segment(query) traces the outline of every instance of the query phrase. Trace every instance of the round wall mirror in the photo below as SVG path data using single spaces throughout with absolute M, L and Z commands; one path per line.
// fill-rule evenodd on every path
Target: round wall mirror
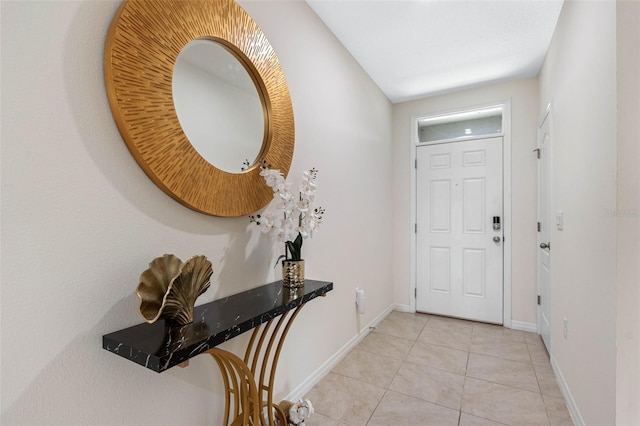
M 200 155 L 214 166 L 227 172 L 238 173 L 246 169 L 258 159 L 266 135 L 263 102 L 253 80 L 244 65 L 223 45 L 209 39 L 197 39 L 186 44 L 178 56 L 174 69 L 172 83 L 174 104 L 179 121 L 187 138 Z
M 110 104 L 117 125 L 129 150 L 140 166 L 155 184 L 173 198 L 188 207 L 203 213 L 225 217 L 242 216 L 256 211 L 272 200 L 272 192 L 259 174 L 262 161 L 287 175 L 292 161 L 294 142 L 294 125 L 292 104 L 283 71 L 272 47 L 253 19 L 234 0 L 126 0 L 116 12 L 108 33 L 105 45 L 105 81 Z M 213 82 L 225 79 L 219 73 L 210 78 L 203 75 L 207 89 L 193 87 L 182 93 L 181 84 L 196 84 L 194 76 L 182 78 L 182 68 L 204 67 L 207 75 L 220 64 L 215 57 L 226 56 L 221 64 L 244 83 L 226 81 L 225 86 Z M 226 91 L 226 98 L 215 102 L 200 97 L 207 91 L 219 98 Z M 189 56 L 193 47 L 195 59 L 181 59 Z M 250 87 L 256 94 L 240 93 Z M 200 90 L 198 99 L 188 93 Z M 208 103 L 212 109 L 207 110 L 202 106 Z

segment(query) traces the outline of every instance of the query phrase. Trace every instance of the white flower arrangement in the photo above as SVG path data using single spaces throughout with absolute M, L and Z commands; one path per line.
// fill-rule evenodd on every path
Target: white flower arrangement
M 285 254 L 279 257 L 288 260 L 302 260 L 301 251 L 303 240 L 313 235 L 319 229 L 325 210 L 320 207 L 314 207 L 317 172 L 315 168 L 303 172 L 302 182 L 299 186 L 297 195 L 291 191 L 292 182 L 287 182 L 279 170 L 263 165 L 260 174 L 264 178 L 267 185 L 273 189 L 274 193 L 273 205 L 279 213 L 265 213 L 261 215 L 249 216 L 251 222 L 256 224 L 262 231 L 276 237 L 278 241 L 285 243 Z

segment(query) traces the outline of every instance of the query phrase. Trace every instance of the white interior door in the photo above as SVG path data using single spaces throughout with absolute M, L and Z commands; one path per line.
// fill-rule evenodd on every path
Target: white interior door
M 417 147 L 417 190 L 416 307 L 418 311 L 500 324 L 503 322 L 503 229 L 502 137 L 423 146 Z M 500 229 L 494 229 L 494 216 L 500 219 Z
M 551 320 L 550 314 L 551 298 L 551 262 L 550 231 L 551 225 L 550 192 L 550 118 L 548 113 L 539 127 L 538 136 L 539 160 L 538 169 L 538 211 L 539 217 L 538 260 L 539 322 L 539 332 L 549 353 L 551 349 L 550 334 Z

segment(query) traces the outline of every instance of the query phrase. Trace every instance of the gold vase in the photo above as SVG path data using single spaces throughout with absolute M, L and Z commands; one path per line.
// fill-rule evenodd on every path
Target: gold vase
M 284 287 L 295 288 L 299 288 L 304 286 L 305 267 L 304 260 L 282 260 L 282 281 Z

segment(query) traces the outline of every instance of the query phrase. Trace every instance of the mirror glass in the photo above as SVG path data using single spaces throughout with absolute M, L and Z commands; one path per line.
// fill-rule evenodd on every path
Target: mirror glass
M 182 129 L 192 145 L 203 158 L 216 167 L 227 172 L 238 173 L 254 164 L 261 151 L 265 135 L 265 116 L 260 96 L 250 75 L 241 62 L 221 44 L 209 39 L 196 39 L 185 45 L 175 63 L 172 82 L 173 100 Z

